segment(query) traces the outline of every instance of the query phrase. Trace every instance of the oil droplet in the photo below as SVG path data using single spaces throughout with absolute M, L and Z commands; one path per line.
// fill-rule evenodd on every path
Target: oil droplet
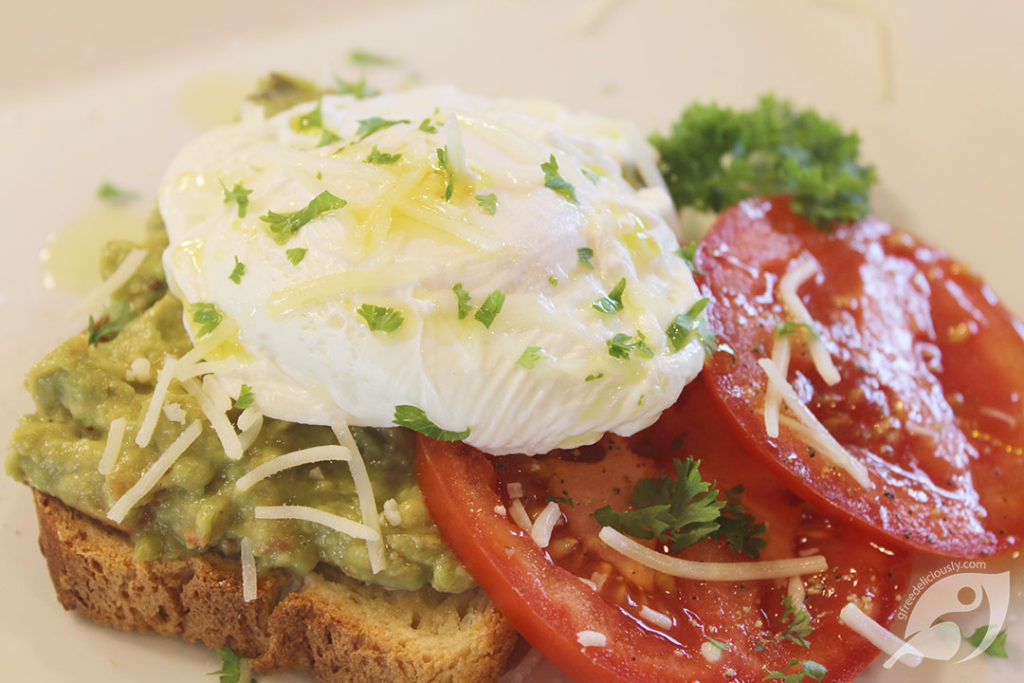
M 256 79 L 235 73 L 213 72 L 196 76 L 183 86 L 177 97 L 177 106 L 180 114 L 190 123 L 200 128 L 207 128 L 231 122 L 238 118 L 239 107 L 246 97 L 254 92 L 257 87 Z
M 47 289 L 58 289 L 78 294 L 88 293 L 102 282 L 99 270 L 101 250 L 108 241 L 119 239 L 141 241 L 144 237 L 147 214 L 139 208 L 118 203 L 104 203 L 89 211 L 74 221 L 64 230 L 51 236 L 40 254 L 44 276 L 44 284 Z

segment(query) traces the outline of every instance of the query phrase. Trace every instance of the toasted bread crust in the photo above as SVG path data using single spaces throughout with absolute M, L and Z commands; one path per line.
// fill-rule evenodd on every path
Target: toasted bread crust
M 301 669 L 321 681 L 486 681 L 498 678 L 517 639 L 515 631 L 479 590 L 448 597 L 428 588 L 413 592 L 390 591 L 333 575 L 329 578 L 314 574 L 302 580 L 283 570 L 260 575 L 257 600 L 243 602 L 239 563 L 209 552 L 176 560 L 135 561 L 130 540 L 123 534 L 69 508 L 55 498 L 34 491 L 40 533 L 40 546 L 61 605 L 103 625 L 176 637 L 215 648 L 227 646 L 252 660 L 254 669 L 262 673 Z

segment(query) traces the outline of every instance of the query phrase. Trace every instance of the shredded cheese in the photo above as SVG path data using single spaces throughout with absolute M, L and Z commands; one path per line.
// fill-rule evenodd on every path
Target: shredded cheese
M 739 581 L 786 578 L 790 576 L 822 572 L 828 568 L 825 558 L 820 555 L 810 557 L 779 560 L 766 560 L 751 562 L 696 562 L 673 557 L 648 548 L 610 527 L 603 527 L 599 533 L 599 538 L 610 547 L 629 558 L 658 571 L 675 577 L 708 581 Z
M 149 360 L 144 357 L 140 357 L 133 360 L 126 373 L 126 381 L 136 383 L 141 383 L 148 382 L 151 378 L 151 365 Z
M 163 413 L 169 421 L 179 424 L 184 424 L 188 415 L 179 403 L 171 403 L 163 406 Z
M 507 485 L 507 489 L 510 499 L 522 498 L 523 494 L 523 488 L 521 482 L 512 482 Z
M 382 539 L 380 532 L 380 521 L 373 490 L 365 464 L 357 445 L 346 424 L 340 423 L 332 426 L 335 435 L 341 445 L 349 450 L 351 455 L 349 466 L 357 492 L 363 524 L 375 532 L 378 538 L 368 539 L 367 549 L 371 566 L 371 571 L 375 574 L 381 571 L 387 566 Z
M 258 422 L 262 420 L 262 414 L 254 408 L 250 407 L 241 412 L 236 422 L 238 429 L 245 432 Z
M 806 595 L 805 585 L 802 579 L 797 576 L 791 576 L 789 580 L 787 588 L 787 595 L 790 599 L 790 604 L 794 610 L 799 610 L 803 608 Z
M 196 420 L 189 425 L 167 449 L 163 452 L 149 469 L 142 475 L 138 481 L 115 502 L 107 513 L 107 517 L 119 525 L 135 505 L 158 483 L 160 479 L 173 465 L 176 461 L 200 435 L 202 428 L 200 421 Z
M 655 610 L 644 604 L 639 611 L 639 617 L 643 620 L 661 629 L 670 629 L 673 625 L 673 621 L 672 617 L 664 613 Z
M 504 517 L 507 515 L 507 510 L 504 505 L 495 505 L 493 510 L 495 514 Z
M 387 522 L 392 526 L 400 526 L 402 522 L 401 512 L 397 502 L 394 498 L 388 498 L 383 505 L 383 514 Z
M 321 525 L 352 537 L 368 541 L 381 541 L 381 534 L 377 531 L 364 524 L 321 510 L 307 506 L 291 505 L 282 505 L 278 506 L 255 506 L 254 511 L 255 519 L 266 520 L 290 520 L 305 521 Z
M 700 651 L 703 658 L 709 663 L 715 663 L 721 659 L 723 653 L 721 649 L 709 641 L 704 641 L 700 647 Z
M 197 402 L 213 428 L 220 442 L 225 454 L 229 459 L 238 460 L 242 457 L 243 451 L 241 442 L 233 427 L 224 412 L 219 410 L 214 401 L 204 390 L 196 379 L 187 379 L 182 382 L 183 387 Z
M 520 499 L 517 498 L 512 501 L 508 511 L 512 521 L 524 531 L 529 534 L 532 530 L 533 524 Z
M 108 299 L 115 291 L 128 282 L 142 264 L 146 256 L 146 251 L 142 249 L 132 249 L 125 257 L 109 278 L 88 294 L 75 306 L 68 313 L 69 318 L 77 317 L 97 307 Z
M 202 387 L 204 392 L 211 400 L 218 412 L 225 413 L 232 409 L 233 403 L 231 398 L 216 375 L 208 374 L 202 378 Z
M 193 366 L 237 333 L 238 329 L 236 323 L 229 319 L 225 319 L 211 332 L 197 340 L 193 348 L 179 359 L 176 376 L 188 374 Z
M 813 319 L 797 293 L 800 287 L 820 271 L 818 263 L 812 259 L 806 258 L 799 261 L 782 276 L 777 287 L 780 299 L 793 321 L 816 329 Z M 806 335 L 806 343 L 815 367 L 824 382 L 830 386 L 839 382 L 841 378 L 839 373 L 832 361 L 830 354 L 821 339 L 814 335 Z
M 848 602 L 840 611 L 839 620 L 891 657 L 884 666 L 889 667 L 898 660 L 910 667 L 917 667 L 923 660 L 923 655 L 917 648 L 893 634 L 862 611 L 853 602 Z
M 230 372 L 237 370 L 240 366 L 238 359 L 232 356 L 223 360 L 217 361 L 202 361 L 194 363 L 182 368 L 177 374 L 177 379 L 182 380 L 213 373 Z
M 779 411 L 781 404 L 781 390 L 775 382 L 769 380 L 765 393 L 764 420 L 766 434 L 772 438 L 777 438 L 779 434 Z M 774 340 L 771 357 L 773 361 L 779 369 L 782 376 L 787 376 L 790 358 L 790 343 L 788 338 L 776 336 Z
M 251 408 L 245 410 L 239 416 L 237 423 L 241 431 L 238 437 L 243 452 L 248 451 L 258 436 L 262 428 L 264 420 L 262 413 Z
M 858 484 L 867 489 L 874 488 L 866 468 L 862 463 L 854 459 L 850 453 L 838 443 L 800 399 L 793 388 L 788 384 L 778 368 L 771 359 L 763 358 L 757 361 L 771 382 L 776 383 L 783 401 L 796 417 L 798 422 L 785 422 L 791 428 L 795 423 L 806 429 L 800 429 L 800 436 L 804 441 L 813 440 L 815 446 L 829 462 L 847 472 Z M 784 421 L 786 417 L 780 416 L 780 421 Z
M 337 445 L 324 445 L 294 451 L 280 455 L 256 467 L 241 477 L 236 482 L 236 489 L 240 492 L 246 491 L 259 482 L 284 470 L 315 462 L 332 461 L 351 461 L 351 454 L 347 448 Z
M 240 542 L 241 567 L 243 600 L 245 602 L 250 602 L 256 599 L 258 590 L 257 581 L 257 575 L 255 559 L 251 543 L 248 538 L 243 537 Z
M 166 397 L 170 382 L 174 376 L 178 360 L 168 354 L 164 359 L 164 363 L 157 375 L 157 381 L 146 412 L 135 438 L 136 445 L 143 449 L 148 446 L 158 421 L 160 412 Z
M 585 630 L 577 633 L 577 642 L 583 647 L 605 647 L 607 642 L 605 634 L 595 631 Z
M 530 534 L 532 539 L 539 548 L 546 548 L 549 544 L 552 533 L 555 526 L 561 519 L 561 511 L 557 502 L 550 501 L 537 517 L 534 521 Z
M 98 469 L 99 473 L 105 476 L 110 472 L 116 462 L 121 450 L 126 429 L 126 419 L 122 417 L 112 420 L 109 426 L 104 451 L 98 465 Z

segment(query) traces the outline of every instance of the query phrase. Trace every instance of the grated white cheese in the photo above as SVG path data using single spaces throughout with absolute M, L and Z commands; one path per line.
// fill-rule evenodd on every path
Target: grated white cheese
M 673 620 L 671 616 L 661 612 L 654 610 L 646 605 L 643 605 L 639 612 L 639 617 L 643 620 L 661 629 L 670 629 L 673 625 Z
M 577 577 L 578 579 L 592 590 L 597 591 L 599 590 L 597 585 L 592 581 L 588 579 L 581 577 Z
M 74 318 L 97 308 L 106 301 L 114 292 L 128 281 L 136 272 L 142 264 L 146 256 L 146 251 L 142 249 L 132 249 L 125 257 L 109 278 L 88 294 L 75 306 L 68 313 L 68 318 Z
M 765 433 L 772 438 L 777 438 L 779 434 L 779 412 L 781 404 L 781 391 L 777 384 L 769 379 L 765 394 L 764 415 Z M 789 339 L 784 337 L 775 336 L 771 356 L 773 361 L 779 369 L 783 377 L 788 376 L 788 371 L 791 349 Z
M 126 381 L 136 383 L 144 383 L 150 381 L 152 374 L 151 362 L 146 357 L 140 357 L 133 360 L 126 373 Z
M 232 356 L 226 359 L 218 361 L 201 361 L 193 363 L 186 367 L 177 373 L 177 379 L 181 380 L 214 373 L 231 372 L 237 370 L 240 366 L 238 359 Z
M 193 348 L 179 359 L 176 374 L 176 379 L 180 375 L 184 376 L 191 372 L 192 367 L 221 345 L 235 335 L 238 329 L 233 320 L 225 319 L 211 332 L 197 340 Z
M 806 258 L 799 261 L 782 276 L 777 287 L 780 299 L 793 321 L 816 328 L 815 322 L 799 297 L 798 290 L 803 284 L 820 272 L 820 267 L 814 259 Z M 815 335 L 805 335 L 805 340 L 815 367 L 822 379 L 830 386 L 839 382 L 841 378 L 823 341 Z
M 805 585 L 802 579 L 797 576 L 791 576 L 787 586 L 787 596 L 790 598 L 792 607 L 795 611 L 803 608 L 806 595 Z
M 215 375 L 207 374 L 202 378 L 202 387 L 204 392 L 211 400 L 218 412 L 226 413 L 233 408 L 233 401 L 225 389 L 220 381 Z
M 780 416 L 780 422 L 784 422 L 791 427 L 796 424 L 806 429 L 799 429 L 801 439 L 805 441 L 814 440 L 815 444 L 807 444 L 815 446 L 829 462 L 847 472 L 858 484 L 867 489 L 874 488 L 864 464 L 855 459 L 842 445 L 838 443 L 800 399 L 793 388 L 788 384 L 778 368 L 771 359 L 761 358 L 757 362 L 768 377 L 769 381 L 775 383 L 779 389 L 783 401 L 796 417 L 798 422 L 786 421 L 785 416 Z
M 258 436 L 262 428 L 264 421 L 263 414 L 250 407 L 241 413 L 236 423 L 242 431 L 238 436 L 243 452 L 248 451 Z
M 605 647 L 607 642 L 607 637 L 602 633 L 595 631 L 585 630 L 577 633 L 577 642 L 583 647 Z
M 537 546 L 541 548 L 546 548 L 549 544 L 552 533 L 556 524 L 561 521 L 561 511 L 558 503 L 551 501 L 544 508 L 534 521 L 530 533 L 532 539 Z
M 494 506 L 494 513 L 500 516 L 505 517 L 507 514 L 507 510 L 504 505 L 498 505 Z
M 514 499 L 509 507 L 509 515 L 514 523 L 518 526 L 525 532 L 529 534 L 532 530 L 533 524 L 520 499 Z
M 880 650 L 891 657 L 884 665 L 888 668 L 898 660 L 910 667 L 917 667 L 923 660 L 923 655 L 918 649 L 893 634 L 862 611 L 853 602 L 848 602 L 841 610 L 839 614 L 839 620 L 863 637 Z
M 112 420 L 109 426 L 104 451 L 98 465 L 98 469 L 99 473 L 105 476 L 111 471 L 121 451 L 126 430 L 126 418 L 120 417 Z
M 282 505 L 278 506 L 255 506 L 254 511 L 255 519 L 268 520 L 292 520 L 305 521 L 321 525 L 355 538 L 370 541 L 381 541 L 381 534 L 377 531 L 364 524 L 321 510 L 307 506 L 291 505 Z
M 164 403 L 170 382 L 174 376 L 178 361 L 172 356 L 166 354 L 163 365 L 157 375 L 157 381 L 143 420 L 136 435 L 135 442 L 137 446 L 144 448 L 148 446 L 151 439 L 159 418 L 160 411 Z
M 507 489 L 510 499 L 515 499 L 522 498 L 523 494 L 523 488 L 521 482 L 512 482 L 507 485 Z
M 119 525 L 131 510 L 159 481 L 175 462 L 199 436 L 202 430 L 201 422 L 197 420 L 188 426 L 141 477 L 138 481 L 115 502 L 107 513 L 107 517 Z
M 335 435 L 341 445 L 350 451 L 351 458 L 349 466 L 355 485 L 363 523 L 377 534 L 375 539 L 368 539 L 367 548 L 372 572 L 375 574 L 383 570 L 387 565 L 380 529 L 380 521 L 373 490 L 364 461 L 356 443 L 347 426 L 343 423 L 331 425 Z
M 723 654 L 723 651 L 712 643 L 708 641 L 704 641 L 700 647 L 700 651 L 703 658 L 710 663 L 715 663 L 720 660 Z
M 163 412 L 166 418 L 170 421 L 179 424 L 184 424 L 187 417 L 186 411 L 177 402 L 164 405 Z
M 608 573 L 595 571 L 591 576 L 591 580 L 596 586 L 599 591 L 603 586 L 610 576 Z
M 351 454 L 347 448 L 337 445 L 324 445 L 294 451 L 280 455 L 254 468 L 236 481 L 236 489 L 241 492 L 246 491 L 259 482 L 284 470 L 315 462 L 332 461 L 351 461 Z
M 243 537 L 240 542 L 240 551 L 242 582 L 243 602 L 250 602 L 256 599 L 258 591 L 256 563 L 251 543 L 248 538 Z
M 250 407 L 241 412 L 236 422 L 238 429 L 244 432 L 249 429 L 258 422 L 262 420 L 262 414 L 257 409 Z
M 224 411 L 219 411 L 214 401 L 204 390 L 195 378 L 184 380 L 182 384 L 186 391 L 195 399 L 217 435 L 225 454 L 229 459 L 238 460 L 242 457 L 243 451 L 241 442 Z
M 392 526 L 400 526 L 402 522 L 402 519 L 399 507 L 397 501 L 393 498 L 389 498 L 384 503 L 382 508 L 385 519 Z
M 820 555 L 811 557 L 749 562 L 698 562 L 685 560 L 660 553 L 647 547 L 609 527 L 603 527 L 599 533 L 599 538 L 610 547 L 629 558 L 658 571 L 675 577 L 708 581 L 740 581 L 785 578 L 795 575 L 818 573 L 826 570 L 828 566 L 824 557 Z

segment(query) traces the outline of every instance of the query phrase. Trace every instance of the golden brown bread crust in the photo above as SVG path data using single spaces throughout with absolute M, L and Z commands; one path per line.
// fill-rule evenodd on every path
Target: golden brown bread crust
M 257 599 L 247 604 L 242 599 L 239 563 L 208 553 L 177 560 L 135 561 L 130 540 L 123 534 L 69 508 L 50 496 L 34 491 L 41 545 L 60 604 L 102 625 L 172 636 L 218 648 L 226 646 L 253 660 L 253 668 L 262 673 L 301 669 L 321 681 L 485 681 L 498 678 L 518 637 L 512 627 L 478 590 L 455 596 L 440 594 L 428 588 L 415 592 L 390 591 L 339 576 L 310 575 L 304 582 L 284 570 L 260 575 Z

